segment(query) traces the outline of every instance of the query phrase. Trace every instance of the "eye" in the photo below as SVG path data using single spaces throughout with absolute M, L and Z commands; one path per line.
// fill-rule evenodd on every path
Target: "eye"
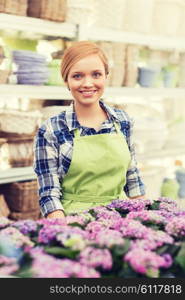
M 74 74 L 72 77 L 76 79 L 81 79 L 82 75 L 80 74 Z
M 93 75 L 93 77 L 98 78 L 102 75 L 100 72 L 94 72 Z

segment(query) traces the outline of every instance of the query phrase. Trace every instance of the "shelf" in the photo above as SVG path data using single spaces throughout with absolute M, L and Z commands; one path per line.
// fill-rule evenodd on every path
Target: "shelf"
M 0 171 L 0 184 L 4 184 L 14 182 L 21 181 L 32 180 L 36 179 L 36 175 L 33 170 L 33 167 L 24 167 L 20 168 L 12 168 Z M 137 155 L 137 160 L 140 161 L 157 158 L 172 157 L 176 156 L 185 155 L 185 148 L 173 148 L 175 149 L 163 150 L 159 151 L 155 151 L 155 153 L 151 153 L 146 155 Z
M 0 13 L 0 29 L 3 30 L 13 30 L 25 32 L 32 33 L 45 36 L 60 37 L 75 38 L 76 36 L 76 25 L 67 23 L 57 22 L 45 20 L 42 19 L 23 16 L 16 16 L 16 15 Z
M 155 36 L 139 33 L 131 32 L 127 32 L 99 27 L 86 27 L 80 24 L 79 29 L 79 40 L 85 40 L 100 41 L 117 42 L 121 42 L 129 44 L 133 44 L 137 45 L 148 46 L 155 49 L 168 50 L 176 50 L 180 52 L 184 52 L 185 50 L 185 42 L 184 38 L 178 38 L 162 36 Z
M 5 85 L 0 85 L 0 93 L 1 97 L 25 97 L 35 99 L 72 99 L 72 97 L 70 93 L 66 87 L 56 86 L 46 86 L 26 85 L 15 85 L 3 84 Z
M 1 97 L 25 97 L 35 99 L 72 99 L 71 94 L 66 87 L 60 86 L 46 86 L 24 85 L 18 85 L 2 84 L 0 87 L 0 93 Z M 113 101 L 114 99 L 121 103 L 125 102 L 122 99 L 125 97 L 135 97 L 139 98 L 144 97 L 149 98 L 153 97 L 168 98 L 185 98 L 185 88 L 142 88 L 138 87 L 134 88 L 120 87 L 107 87 L 103 96 L 107 100 Z
M 160 151 L 150 152 L 152 153 L 148 152 L 145 154 L 137 154 L 138 160 L 143 161 L 150 159 L 158 159 L 162 158 L 175 157 L 184 155 L 185 157 L 185 147 L 181 147 L 177 148 L 161 149 Z
M 36 179 L 36 176 L 33 170 L 33 167 L 24 167 L 20 168 L 12 168 L 0 171 L 0 184 L 13 183 L 11 182 L 23 181 L 32 180 Z

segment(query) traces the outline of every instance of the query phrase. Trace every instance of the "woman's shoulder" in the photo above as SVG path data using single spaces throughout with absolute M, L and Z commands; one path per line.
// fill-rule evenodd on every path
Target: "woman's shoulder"
M 132 120 L 129 115 L 124 109 L 116 107 L 117 106 L 104 104 L 109 113 L 120 122 L 124 122 L 128 123 L 132 122 Z
M 38 130 L 38 132 L 44 135 L 48 134 L 52 135 L 57 136 L 58 134 L 63 132 L 63 130 L 67 130 L 67 127 L 65 117 L 65 111 L 62 112 L 47 119 L 41 124 Z

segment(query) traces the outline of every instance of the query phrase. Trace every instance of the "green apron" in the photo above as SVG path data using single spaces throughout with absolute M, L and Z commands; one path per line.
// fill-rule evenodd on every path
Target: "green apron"
M 62 199 L 61 199 L 65 214 L 76 213 L 97 206 L 110 204 L 114 199 L 122 199 L 126 197 L 123 189 L 126 183 L 126 175 L 131 159 L 130 152 L 126 141 L 123 134 L 120 130 L 118 124 L 114 123 L 116 129 L 116 133 L 100 134 L 84 136 L 80 136 L 79 129 L 75 130 L 73 150 L 72 160 L 68 172 L 61 183 L 62 195 Z

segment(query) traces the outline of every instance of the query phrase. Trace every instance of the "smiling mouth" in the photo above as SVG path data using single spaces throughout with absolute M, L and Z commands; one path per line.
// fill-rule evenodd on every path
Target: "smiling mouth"
M 94 95 L 97 91 L 98 90 L 91 90 L 89 91 L 78 91 L 85 97 L 90 97 Z

